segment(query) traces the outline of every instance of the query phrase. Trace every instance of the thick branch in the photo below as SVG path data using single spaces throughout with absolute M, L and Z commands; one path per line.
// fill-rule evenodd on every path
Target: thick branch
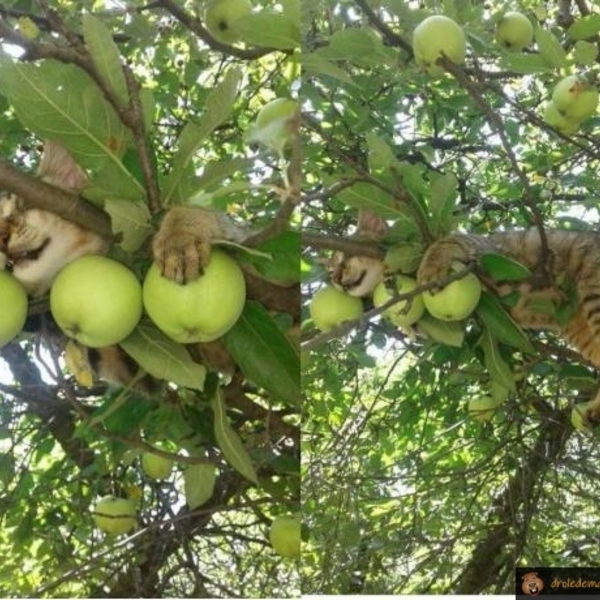
M 96 233 L 108 241 L 113 239 L 110 219 L 104 211 L 93 204 L 76 195 L 51 185 L 37 178 L 22 172 L 5 160 L 0 158 L 0 188 L 17 195 L 24 201 L 27 206 L 52 212 L 73 223 Z
M 318 248 L 335 250 L 343 252 L 349 256 L 363 256 L 372 258 L 383 259 L 385 256 L 385 250 L 375 243 L 371 241 L 368 242 L 350 239 L 345 239 L 338 236 L 319 234 L 303 233 L 302 238 L 304 245 Z
M 518 550 L 517 515 L 521 507 L 533 505 L 538 491 L 544 484 L 544 475 L 554 464 L 564 451 L 569 431 L 567 427 L 569 412 L 563 411 L 545 420 L 539 431 L 539 436 L 533 448 L 512 477 L 503 492 L 495 498 L 487 520 L 490 526 L 487 534 L 473 550 L 471 560 L 459 577 L 452 589 L 452 593 L 465 594 L 478 594 L 494 581 L 498 572 L 504 567 L 515 568 Z M 523 522 L 521 529 L 525 528 L 527 524 Z

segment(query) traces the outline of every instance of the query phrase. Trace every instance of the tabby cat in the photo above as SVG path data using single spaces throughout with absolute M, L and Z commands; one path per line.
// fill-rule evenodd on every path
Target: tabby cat
M 72 223 L 48 211 L 28 207 L 13 194 L 0 198 L 0 269 L 9 269 L 23 285 L 30 297 L 39 297 L 47 293 L 56 275 L 64 265 L 84 255 L 96 253 L 106 253 L 109 244 L 97 234 Z M 208 260 L 212 241 L 216 239 L 243 241 L 246 232 L 227 220 L 225 216 L 202 208 L 175 206 L 167 213 L 153 241 L 153 257 L 165 276 L 181 283 L 197 277 Z M 47 141 L 37 174 L 46 182 L 78 195 L 89 182 L 86 175 L 60 143 Z M 100 377 L 123 385 L 132 379 L 134 366 L 118 347 L 91 352 L 94 365 Z
M 427 249 L 418 269 L 417 278 L 419 284 L 431 284 L 449 275 L 452 263 L 475 264 L 485 252 L 497 253 L 517 261 L 530 269 L 533 275 L 524 281 L 514 282 L 494 281 L 478 273 L 487 288 L 501 297 L 512 292 L 519 292 L 517 301 L 510 311 L 516 322 L 524 328 L 553 330 L 558 333 L 586 359 L 600 369 L 600 233 L 559 230 L 545 231 L 547 248 L 545 256 L 539 230 L 529 230 L 500 232 L 486 236 L 467 234 L 454 234 L 436 241 Z M 374 265 L 371 258 L 355 256 L 348 258 L 336 258 L 337 268 L 345 267 L 345 273 L 336 273 L 335 282 L 353 295 L 362 296 L 371 293 L 383 274 L 383 264 Z M 571 288 L 576 292 L 576 311 L 566 323 L 558 323 L 552 310 L 539 310 L 542 305 L 559 307 L 572 301 Z M 600 423 L 600 391 L 588 409 L 586 417 L 590 423 Z

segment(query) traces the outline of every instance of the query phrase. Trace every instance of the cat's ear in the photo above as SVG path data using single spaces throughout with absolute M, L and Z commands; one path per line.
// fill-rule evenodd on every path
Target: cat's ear
M 53 140 L 49 140 L 44 143 L 44 149 L 38 172 L 42 179 L 48 183 L 74 193 L 79 193 L 86 187 L 88 180 L 86 173 L 74 160 L 63 145 Z
M 388 231 L 388 226 L 385 220 L 381 216 L 366 208 L 360 208 L 358 215 L 358 224 L 357 222 L 358 233 L 361 237 L 365 237 L 376 240 L 380 240 L 385 236 Z

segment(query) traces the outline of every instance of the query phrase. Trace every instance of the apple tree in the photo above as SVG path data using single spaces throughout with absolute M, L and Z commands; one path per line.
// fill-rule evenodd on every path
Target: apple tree
M 115 352 L 135 375 L 128 386 L 115 386 L 95 376 L 92 352 L 61 334 L 50 315 L 48 295 L 30 301 L 24 330 L 6 332 L 0 352 L 0 594 L 7 597 L 59 596 L 82 597 L 285 597 L 299 593 L 298 560 L 277 555 L 268 538 L 272 521 L 299 513 L 299 350 L 294 328 L 299 320 L 299 147 L 297 111 L 256 120 L 262 109 L 277 98 L 296 100 L 299 80 L 300 2 L 220 0 L 212 3 L 164 0 L 154 2 L 9 0 L 0 7 L 0 189 L 19 196 L 30 207 L 48 210 L 107 239 L 110 257 L 126 266 L 141 282 L 152 264 L 150 242 L 164 214 L 174 205 L 209 207 L 249 230 L 246 242 L 221 247 L 243 269 L 247 296 L 241 315 L 230 330 L 207 346 L 179 343 L 160 331 L 146 315 Z M 42 146 L 47 139 L 64 145 L 90 179 L 80 198 L 43 184 L 36 176 Z M 212 293 L 225 304 L 231 291 L 224 283 Z M 4 312 L 10 291 L 3 284 L 0 303 Z M 56 301 L 64 307 L 69 290 Z M 99 502 L 110 495 L 116 502 Z
M 302 100 L 305 127 L 303 225 L 303 393 L 308 400 L 303 449 L 303 508 L 310 535 L 302 553 L 305 594 L 513 593 L 515 566 L 589 566 L 598 564 L 598 443 L 593 430 L 583 428 L 581 416 L 571 421 L 573 408 L 591 398 L 597 388 L 597 371 L 553 333 L 525 331 L 508 317 L 507 307 L 485 289 L 474 312 L 457 321 L 435 320 L 427 311 L 416 323 L 394 322 L 394 309 L 377 298 L 363 298 L 364 314 L 323 332 L 310 317 L 311 299 L 330 282 L 325 265 L 335 251 L 384 260 L 390 272 L 414 279 L 423 254 L 433 241 L 456 231 L 484 235 L 497 230 L 536 228 L 547 236 L 554 227 L 587 232 L 598 227 L 598 92 L 600 11 L 594 2 L 350 0 L 331 0 L 326 8 L 311 0 L 305 3 Z M 515 281 L 524 275 L 521 265 L 492 254 L 476 267 L 497 280 Z M 359 216 L 369 210 L 387 224 L 385 235 L 376 240 L 354 236 Z M 554 311 L 555 319 L 569 319 L 577 305 L 571 282 L 563 281 L 565 300 L 557 306 L 540 304 L 538 311 Z M 422 27 L 415 48 L 412 34 L 434 15 L 453 21 L 451 30 Z M 424 291 L 412 284 L 402 288 L 403 317 Z M 540 250 L 540 273 L 551 256 Z

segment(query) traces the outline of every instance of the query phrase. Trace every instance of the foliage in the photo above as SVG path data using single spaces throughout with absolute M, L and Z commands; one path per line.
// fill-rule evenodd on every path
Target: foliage
M 295 562 L 279 558 L 268 544 L 268 528 L 274 517 L 299 510 L 299 357 L 289 326 L 296 320 L 299 236 L 294 206 L 297 200 L 297 153 L 293 145 L 280 155 L 247 140 L 259 110 L 275 97 L 292 97 L 299 82 L 299 5 L 296 1 L 255 3 L 254 13 L 239 23 L 242 42 L 231 46 L 216 41 L 203 25 L 203 3 L 163 0 L 151 3 L 60 0 L 52 3 L 11 0 L 0 7 L 0 49 L 2 187 L 13 192 L 6 165 L 18 166 L 17 181 L 31 186 L 40 144 L 48 138 L 61 141 L 91 177 L 84 197 L 108 213 L 115 242 L 111 253 L 142 278 L 150 265 L 149 239 L 166 208 L 175 203 L 188 203 L 227 212 L 254 232 L 249 247 L 227 248 L 246 269 L 252 264 L 252 281 L 275 294 L 276 303 L 267 294 L 248 304 L 239 329 L 230 330 L 226 342 L 238 363 L 225 374 L 200 366 L 202 348 L 179 346 L 145 320 L 121 347 L 160 382 L 139 374 L 136 385 L 119 390 L 98 381 L 89 389 L 89 368 L 76 346 L 67 347 L 45 315 L 46 299 L 31 304 L 28 326 L 18 339 L 0 350 L 3 359 L 0 414 L 0 594 L 5 597 L 175 597 L 288 596 L 298 594 L 299 576 Z M 132 534 L 111 539 L 94 528 L 89 506 L 106 493 L 133 498 L 138 508 L 138 525 Z M 141 471 L 140 453 L 152 449 L 176 460 L 174 476 L 155 483 Z M 210 492 L 186 498 L 185 468 L 196 468 Z M 84 225 L 103 231 L 82 199 L 78 207 L 93 216 Z M 265 39 L 258 34 L 266 27 L 274 32 Z M 262 351 L 277 344 L 278 353 Z
M 543 120 L 543 108 L 557 82 L 568 73 L 580 73 L 598 86 L 600 14 L 589 3 L 479 2 L 384 0 L 332 1 L 324 12 L 317 1 L 307 2 L 303 56 L 303 117 L 306 125 L 303 218 L 304 315 L 303 392 L 307 402 L 307 422 L 303 448 L 303 515 L 312 535 L 303 552 L 304 593 L 513 593 L 515 565 L 591 566 L 597 563 L 597 437 L 573 431 L 569 421 L 572 404 L 589 398 L 594 389 L 595 371 L 551 333 L 521 332 L 494 297 L 487 296 L 475 314 L 460 324 L 460 333 L 449 329 L 433 337 L 397 328 L 370 310 L 359 321 L 319 334 L 308 320 L 308 302 L 328 280 L 322 264 L 333 250 L 362 251 L 352 238 L 359 209 L 369 209 L 386 219 L 391 228 L 380 245 L 389 266 L 413 275 L 425 248 L 434 240 L 455 230 L 484 234 L 500 229 L 535 227 L 589 230 L 598 220 L 598 113 L 584 121 L 573 135 L 560 134 Z M 464 28 L 470 46 L 464 67 L 441 60 L 447 73 L 437 78 L 418 70 L 412 56 L 411 33 L 430 14 L 447 14 Z M 506 9 L 523 11 L 535 26 L 535 43 L 521 52 L 509 52 L 494 42 L 494 27 Z M 469 398 L 496 393 L 504 399 L 490 422 L 480 423 L 467 416 Z M 525 275 L 521 266 L 490 255 L 485 266 L 496 278 L 517 280 Z

